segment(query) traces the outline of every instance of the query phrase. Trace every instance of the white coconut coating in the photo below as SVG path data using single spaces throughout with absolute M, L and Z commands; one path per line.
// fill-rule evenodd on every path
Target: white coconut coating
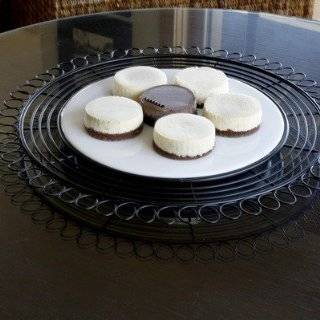
M 205 100 L 210 94 L 215 93 L 227 93 L 229 90 L 229 84 L 227 76 L 221 71 L 210 67 L 189 67 L 178 72 L 175 76 L 175 83 L 179 85 L 187 88 L 192 91 L 196 98 L 197 104 L 203 104 Z
M 122 96 L 137 100 L 140 95 L 146 90 L 150 88 L 155 86 L 167 84 L 167 77 L 165 73 L 161 70 L 153 67 L 147 66 L 133 66 L 135 67 L 130 67 L 117 72 L 114 76 L 113 89 L 113 94 L 118 96 Z
M 242 94 L 234 94 L 229 93 L 225 94 L 214 94 L 208 97 L 205 102 L 203 115 L 210 120 L 215 126 L 217 130 L 224 131 L 231 131 L 237 133 L 249 131 L 256 128 L 261 124 L 262 118 L 262 110 L 260 102 L 256 98 Z
M 196 157 L 204 155 L 214 148 L 215 140 L 215 127 L 209 120 L 201 116 L 185 113 L 178 113 L 165 116 L 156 121 L 154 128 L 153 139 L 156 146 L 167 153 L 180 157 Z
M 124 97 L 112 96 L 107 96 L 98 98 L 88 103 L 85 108 L 84 123 L 85 127 L 99 133 L 108 134 L 123 134 L 137 129 L 143 123 L 143 113 L 141 105 L 133 100 Z

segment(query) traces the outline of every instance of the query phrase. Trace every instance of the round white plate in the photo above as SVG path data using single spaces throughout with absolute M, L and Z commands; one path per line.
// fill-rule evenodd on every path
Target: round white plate
M 88 135 L 83 125 L 84 107 L 89 101 L 102 96 L 111 95 L 112 78 L 106 78 L 85 87 L 75 94 L 66 104 L 61 114 L 61 127 L 67 141 L 82 154 L 94 161 L 106 166 L 128 173 L 152 177 L 167 178 L 187 178 L 202 177 L 229 173 L 248 166 L 266 157 L 280 142 L 283 135 L 285 126 L 283 117 L 279 109 L 272 100 L 256 89 L 240 81 L 230 78 L 230 92 L 247 94 L 256 97 L 261 103 L 263 111 L 262 123 L 258 131 L 250 135 L 242 137 L 216 137 L 216 144 L 214 150 L 205 157 L 193 160 L 173 160 L 162 156 L 154 151 L 152 134 L 153 128 L 145 124 L 142 133 L 134 138 L 121 141 L 104 141 L 96 139 Z M 167 69 L 166 72 L 170 82 L 177 69 Z

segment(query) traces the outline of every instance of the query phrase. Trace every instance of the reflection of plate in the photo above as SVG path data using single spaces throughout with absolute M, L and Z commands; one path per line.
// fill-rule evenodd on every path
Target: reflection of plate
M 142 133 L 135 138 L 116 142 L 110 142 L 98 140 L 88 135 L 83 126 L 83 118 L 84 106 L 90 101 L 98 97 L 111 94 L 112 77 L 88 85 L 78 92 L 68 101 L 61 114 L 61 127 L 67 141 L 82 154 L 94 161 L 106 166 L 129 173 L 162 178 L 181 178 L 202 177 L 229 173 L 246 167 L 266 157 L 278 146 L 284 133 L 284 122 L 281 112 L 275 103 L 266 96 L 256 89 L 240 81 L 230 78 L 230 92 L 243 93 L 256 97 L 262 103 L 263 115 L 262 124 L 257 132 L 245 137 L 217 137 L 215 148 L 209 155 L 199 159 L 186 161 L 173 160 L 161 156 L 154 151 L 152 145 L 152 127 L 145 125 Z M 174 73 L 175 69 L 165 70 L 170 81 Z

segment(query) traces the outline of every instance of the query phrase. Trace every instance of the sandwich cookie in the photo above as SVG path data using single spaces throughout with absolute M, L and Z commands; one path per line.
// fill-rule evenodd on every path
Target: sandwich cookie
M 149 124 L 153 126 L 156 120 L 166 115 L 174 113 L 196 113 L 196 101 L 194 96 L 192 92 L 188 89 L 180 86 L 174 85 L 162 85 L 151 88 L 147 90 L 140 96 L 139 101 L 142 106 L 144 114 L 144 122 Z
M 262 120 L 262 109 L 260 103 L 256 98 L 242 94 L 234 94 L 229 93 L 225 94 L 215 94 L 208 97 L 205 102 L 203 115 L 210 120 L 215 126 L 218 134 L 228 136 L 236 136 L 250 134 L 258 129 Z
M 142 131 L 143 123 L 143 112 L 141 106 L 135 101 L 124 97 L 112 96 L 98 98 L 88 103 L 85 108 L 84 125 L 90 135 L 96 138 L 104 140 L 120 140 L 134 137 Z
M 134 67 L 130 67 L 117 72 L 114 76 L 113 87 L 113 95 L 122 96 L 130 98 L 135 100 L 147 89 L 158 85 L 167 84 L 167 78 L 165 73 L 161 70 L 153 67 L 145 66 L 136 66 Z
M 206 155 L 213 149 L 215 142 L 215 129 L 213 124 L 207 119 L 201 116 L 185 113 L 178 113 L 165 116 L 161 118 L 155 123 L 153 135 L 154 147 L 157 152 L 162 155 L 171 158 L 181 160 L 195 159 Z
M 178 72 L 175 76 L 175 83 L 179 85 L 187 88 L 191 90 L 195 96 L 198 105 L 202 105 L 207 97 L 212 93 L 227 93 L 229 90 L 229 84 L 227 76 L 221 71 L 208 67 L 189 67 Z

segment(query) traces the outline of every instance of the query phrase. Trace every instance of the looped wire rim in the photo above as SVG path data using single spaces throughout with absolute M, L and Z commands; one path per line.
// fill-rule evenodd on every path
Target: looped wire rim
M 162 206 L 152 204 L 101 198 L 86 192 L 79 187 L 66 184 L 58 178 L 48 174 L 44 167 L 32 161 L 20 142 L 16 129 L 18 128 L 20 113 L 30 100 L 54 81 L 92 65 L 107 61 L 117 60 L 129 56 L 139 56 L 160 55 L 194 55 L 216 57 L 217 61 L 216 66 L 222 65 L 226 61 L 230 60 L 244 64 L 250 65 L 277 75 L 295 85 L 303 94 L 307 94 L 314 102 L 319 103 L 319 87 L 316 82 L 308 79 L 305 74 L 296 71 L 291 67 L 284 67 L 280 62 L 271 62 L 265 58 L 258 58 L 253 55 L 244 56 L 240 53 L 230 53 L 225 50 L 214 50 L 210 48 L 201 49 L 197 47 L 188 48 L 176 47 L 155 48 L 118 50 L 82 57 L 76 57 L 67 62 L 61 63 L 28 81 L 12 93 L 1 109 L 0 136 L 4 144 L 0 151 L 1 159 L 8 163 L 8 167 L 21 177 L 40 194 L 54 204 L 67 213 L 77 210 L 81 210 L 81 214 L 70 214 L 98 228 L 139 238 L 143 238 L 143 234 L 136 232 L 129 233 L 125 230 L 137 228 L 142 225 L 149 225 L 155 230 L 149 239 L 177 242 L 202 242 L 223 240 L 223 235 L 217 238 L 211 237 L 212 225 L 216 225 L 233 222 L 254 217 L 268 216 L 272 222 L 266 229 L 280 225 L 290 220 L 291 216 L 273 220 L 271 212 L 275 212 L 284 206 L 292 206 L 296 204 L 299 198 L 310 198 L 320 187 L 318 173 L 319 162 L 313 159 L 309 167 L 298 178 L 286 185 L 282 185 L 277 189 L 245 199 L 220 204 L 215 202 L 192 206 L 166 205 Z M 176 229 L 177 237 L 172 234 L 167 238 L 160 235 L 163 230 Z M 142 212 L 151 208 L 152 215 L 147 218 L 142 218 Z M 99 210 L 105 203 L 110 207 L 107 212 Z M 110 220 L 116 220 L 116 228 L 110 227 Z M 211 208 L 214 217 L 205 212 L 206 208 Z M 245 233 L 240 235 L 236 233 L 235 237 L 243 237 Z M 73 154 L 66 154 L 71 160 Z M 257 233 L 262 232 L 264 228 L 260 228 Z M 126 206 L 131 210 L 123 210 Z M 121 225 L 122 221 L 128 225 Z M 165 227 L 160 229 L 159 224 Z M 317 108 L 316 115 L 320 113 Z M 141 232 L 145 231 L 142 226 Z

